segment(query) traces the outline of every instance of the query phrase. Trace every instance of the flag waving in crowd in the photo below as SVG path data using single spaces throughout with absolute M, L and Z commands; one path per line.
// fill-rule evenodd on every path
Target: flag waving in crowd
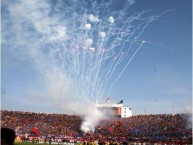
M 39 130 L 35 127 L 33 127 L 31 131 L 32 132 L 37 135 L 39 135 Z

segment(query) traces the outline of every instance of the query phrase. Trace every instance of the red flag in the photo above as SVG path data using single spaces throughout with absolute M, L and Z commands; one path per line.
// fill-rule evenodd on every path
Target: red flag
M 109 130 L 112 134 L 113 131 L 113 128 L 111 127 L 110 126 Z
M 119 121 L 117 121 L 116 123 L 115 121 L 115 126 L 121 126 L 123 124 Z
M 37 135 L 39 135 L 39 132 L 37 128 L 35 126 L 33 129 L 32 127 L 32 132 L 33 132 Z

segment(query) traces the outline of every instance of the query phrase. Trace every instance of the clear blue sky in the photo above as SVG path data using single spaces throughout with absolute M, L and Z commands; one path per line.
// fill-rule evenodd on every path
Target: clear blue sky
M 130 106 L 135 114 L 154 114 L 190 112 L 192 105 L 192 0 L 115 0 L 113 5 L 108 9 L 114 18 L 116 24 L 116 16 L 118 16 L 118 11 L 122 12 L 122 8 L 127 8 L 126 14 L 122 19 L 122 21 L 136 13 L 149 10 L 145 16 L 157 16 L 166 11 L 166 13 L 150 24 L 145 30 L 138 40 L 147 41 L 132 60 L 123 74 L 113 87 L 108 95 L 103 97 L 104 101 L 108 96 L 112 102 L 116 103 L 123 99 L 125 106 Z M 58 24 L 68 26 L 68 13 L 73 12 L 71 7 L 75 6 L 69 2 L 61 0 L 53 3 L 53 1 L 44 1 L 40 2 L 36 1 L 30 2 L 20 1 L 2 0 L 1 9 L 2 9 L 1 56 L 1 109 L 14 110 L 20 110 L 36 112 L 52 112 L 67 113 L 63 106 L 67 106 L 66 99 L 54 97 L 52 95 L 61 95 L 59 91 L 68 89 L 68 83 L 62 81 L 68 74 L 57 73 L 57 69 L 48 69 L 49 60 L 45 60 L 40 53 L 37 53 L 37 48 L 43 47 L 40 40 L 48 37 L 56 47 L 62 47 L 58 45 L 64 40 L 67 41 L 70 34 L 61 32 L 69 31 L 67 26 L 66 29 L 58 28 Z M 106 15 L 96 8 L 99 18 Z M 49 71 L 52 71 L 52 77 L 47 77 Z M 121 63 L 116 70 L 123 69 Z M 79 3 L 75 0 L 74 2 Z

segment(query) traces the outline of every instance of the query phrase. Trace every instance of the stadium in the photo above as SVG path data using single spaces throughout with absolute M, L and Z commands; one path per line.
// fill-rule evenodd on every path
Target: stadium
M 114 145 L 123 144 L 123 145 L 128 144 L 164 144 L 168 145 L 177 144 L 182 144 L 186 145 L 191 144 L 192 140 L 191 115 L 189 114 L 169 114 L 147 115 L 132 115 L 132 111 L 128 106 L 124 107 L 122 103 L 116 104 L 96 104 L 97 108 L 104 113 L 107 118 L 100 121 L 97 126 L 95 126 L 94 130 L 88 132 L 84 132 L 80 129 L 84 118 L 83 116 L 77 115 L 60 114 L 52 113 L 39 113 L 19 111 L 15 111 L 1 110 L 1 128 L 10 128 L 16 131 L 16 137 L 15 142 L 18 143 L 53 144 L 66 144 L 77 145 L 81 144 L 94 145 L 101 145 L 110 144 Z
M 2 45 L 1 58 L 2 66 L 1 107 L 1 145 L 41 145 L 45 144 L 54 145 L 168 145 L 187 145 L 192 144 L 192 39 L 192 0 L 186 0 L 85 0 L 5 0 L 1 0 L 2 16 L 1 23 L 2 29 L 1 33 Z M 109 99 L 114 100 L 119 103 L 113 102 Z

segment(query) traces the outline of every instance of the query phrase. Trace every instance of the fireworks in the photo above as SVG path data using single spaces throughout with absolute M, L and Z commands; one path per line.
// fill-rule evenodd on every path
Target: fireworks
M 42 41 L 44 46 L 43 49 L 44 55 L 52 65 L 56 65 L 69 80 L 70 84 L 69 90 L 71 99 L 86 98 L 86 101 L 93 102 L 102 98 L 107 97 L 113 86 L 118 80 L 124 72 L 136 54 L 142 47 L 145 41 L 139 40 L 145 28 L 157 17 L 144 16 L 149 12 L 147 11 L 140 12 L 130 16 L 128 16 L 128 10 L 124 9 L 119 11 L 106 11 L 105 7 L 110 9 L 113 5 L 113 1 L 105 2 L 91 1 L 87 3 L 81 2 L 70 2 L 69 0 L 69 5 L 67 5 L 68 2 L 64 2 L 63 11 L 57 11 L 56 15 L 63 18 L 62 22 L 59 23 L 56 30 L 54 27 L 55 32 L 48 37 L 51 39 L 43 39 Z M 58 39 L 64 37 L 68 39 Z M 76 6 L 80 5 L 79 10 Z M 120 69 L 117 69 L 118 65 Z
M 83 1 L 75 2 L 69 1 L 69 5 L 64 5 L 63 12 L 57 12 L 57 16 L 63 17 L 64 26 L 59 24 L 57 31 L 56 29 L 57 35 L 53 38 L 57 38 L 56 42 L 44 39 L 42 43 L 48 47 L 44 47 L 43 56 L 48 56 L 48 61 L 53 65 L 58 67 L 59 69 L 68 80 L 68 89 L 61 90 L 62 94 L 61 98 L 68 102 L 77 106 L 77 103 L 87 106 L 88 111 L 85 120 L 82 124 L 82 130 L 86 132 L 92 130 L 102 117 L 102 115 L 97 115 L 95 108 L 91 107 L 97 101 L 102 102 L 109 94 L 114 85 L 119 80 L 126 69 L 139 50 L 143 47 L 145 41 L 139 39 L 147 26 L 159 16 L 146 16 L 148 11 L 141 12 L 128 16 L 128 9 L 125 9 L 117 11 L 106 11 L 113 6 L 113 1 L 104 2 L 92 1 L 85 3 Z M 63 37 L 66 34 L 67 39 L 58 39 L 59 37 Z M 66 13 L 65 17 L 62 15 Z M 61 51 L 54 51 L 58 49 Z
M 15 28 L 19 28 L 23 33 L 18 34 L 24 44 L 21 48 L 25 46 L 25 51 L 20 49 L 20 44 L 15 41 L 17 48 L 23 55 L 26 50 L 35 63 L 37 70 L 39 70 L 43 76 L 48 89 L 48 94 L 56 100 L 58 106 L 72 110 L 72 112 L 85 114 L 89 113 L 91 116 L 93 111 L 85 111 L 85 108 L 89 109 L 96 101 L 100 103 L 107 97 L 116 83 L 121 77 L 133 59 L 146 42 L 141 40 L 141 36 L 150 23 L 159 18 L 162 14 L 158 16 L 149 16 L 149 11 L 138 12 L 134 14 L 130 14 L 128 9 L 131 4 L 129 1 L 121 1 L 118 8 L 116 1 L 112 0 L 105 1 L 93 0 L 82 0 L 78 1 L 76 0 L 45 1 L 35 1 L 31 2 L 23 0 L 19 0 L 13 4 L 7 3 L 11 16 L 15 18 L 15 22 L 11 31 L 15 32 Z M 84 109 L 82 104 L 86 106 Z M 94 116 L 99 116 L 94 114 L 91 118 Z

